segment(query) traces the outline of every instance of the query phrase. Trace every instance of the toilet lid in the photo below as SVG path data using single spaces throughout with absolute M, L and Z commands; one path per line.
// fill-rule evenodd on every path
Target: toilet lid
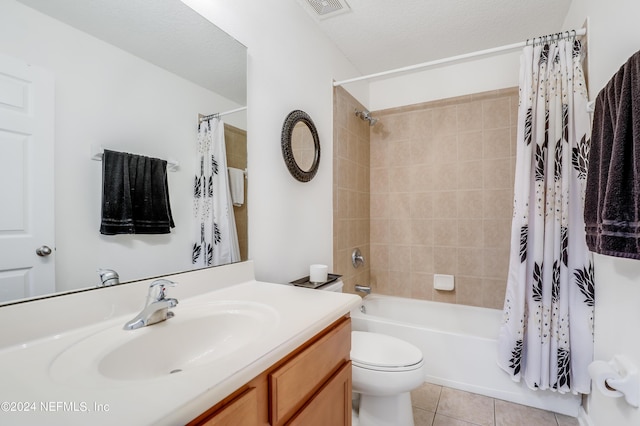
M 359 365 L 365 368 L 393 370 L 404 370 L 408 367 L 414 367 L 421 363 L 423 359 L 423 354 L 417 347 L 403 340 L 390 336 L 376 333 L 356 331 L 352 331 L 352 346 L 350 356 L 354 365 Z

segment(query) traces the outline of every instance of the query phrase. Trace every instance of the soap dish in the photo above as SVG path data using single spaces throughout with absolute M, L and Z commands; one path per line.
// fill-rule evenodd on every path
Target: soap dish
M 313 282 L 309 281 L 309 276 L 304 277 L 294 281 L 289 283 L 298 286 L 308 288 L 315 289 L 322 286 L 337 280 L 342 275 L 332 274 L 328 274 L 327 281 L 321 282 Z

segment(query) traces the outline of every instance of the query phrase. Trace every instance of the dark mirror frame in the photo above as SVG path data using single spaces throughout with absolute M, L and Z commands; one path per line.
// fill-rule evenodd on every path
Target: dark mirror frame
M 316 127 L 308 114 L 300 110 L 294 110 L 286 117 L 283 125 L 281 137 L 281 146 L 284 160 L 291 175 L 300 182 L 308 182 L 314 177 L 318 170 L 320 159 L 320 143 Z M 294 128 L 298 122 L 304 123 L 309 129 L 313 137 L 315 154 L 313 163 L 307 171 L 301 169 L 296 161 L 292 148 L 292 136 Z

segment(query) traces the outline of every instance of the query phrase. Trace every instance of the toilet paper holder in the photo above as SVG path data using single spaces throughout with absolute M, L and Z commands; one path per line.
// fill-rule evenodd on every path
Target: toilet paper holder
M 611 367 L 615 374 L 612 374 L 613 377 L 607 378 L 604 382 L 607 391 L 605 395 L 616 397 L 624 396 L 627 403 L 634 407 L 638 408 L 640 404 L 640 380 L 637 367 L 624 355 L 616 355 L 607 364 Z M 596 386 L 594 374 L 597 368 L 597 364 L 603 361 L 595 361 L 589 367 L 589 371 L 591 376 L 594 381 L 594 387 Z

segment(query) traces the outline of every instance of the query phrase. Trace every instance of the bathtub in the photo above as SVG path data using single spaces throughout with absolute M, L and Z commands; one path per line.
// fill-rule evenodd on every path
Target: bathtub
M 425 360 L 425 381 L 431 383 L 462 390 L 576 417 L 581 404 L 581 396 L 547 391 L 532 391 L 522 383 L 514 382 L 497 364 L 497 338 L 502 316 L 501 310 L 435 302 L 372 294 L 365 297 L 363 303 L 366 314 L 355 308 L 351 313 L 353 330 L 377 332 L 394 336 L 406 340 L 422 350 Z

